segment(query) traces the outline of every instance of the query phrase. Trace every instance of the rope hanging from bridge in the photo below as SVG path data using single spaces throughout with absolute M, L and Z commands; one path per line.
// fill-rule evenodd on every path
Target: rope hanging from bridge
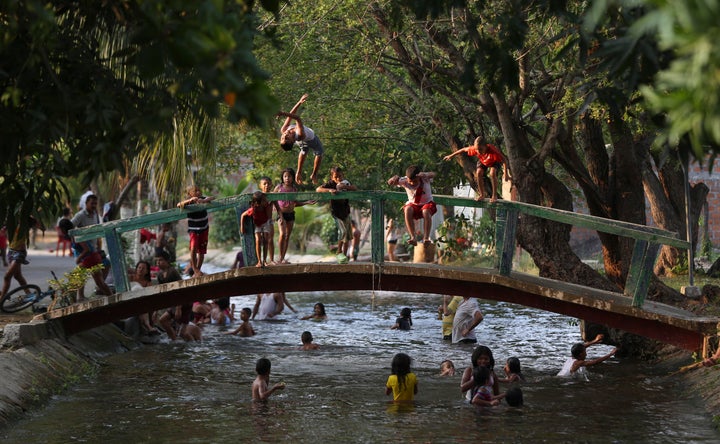
M 382 263 L 373 263 L 372 270 L 372 275 L 371 279 L 372 279 L 371 302 L 371 310 L 375 311 L 375 301 L 376 297 L 375 290 L 376 286 L 375 279 L 375 272 L 376 268 L 378 271 L 377 288 L 381 288 L 380 281 L 382 274 Z

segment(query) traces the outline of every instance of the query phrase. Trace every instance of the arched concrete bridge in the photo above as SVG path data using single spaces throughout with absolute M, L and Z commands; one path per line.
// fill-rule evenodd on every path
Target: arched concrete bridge
M 606 325 L 706 354 L 708 338 L 717 336 L 719 319 L 699 316 L 670 306 L 645 301 L 654 264 L 661 244 L 687 250 L 691 244 L 674 233 L 657 228 L 518 202 L 500 200 L 494 203 L 450 196 L 434 195 L 434 201 L 439 205 L 493 209 L 495 213 L 494 269 L 462 268 L 433 264 L 384 263 L 384 236 L 385 204 L 406 201 L 406 194 L 390 191 L 367 190 L 333 194 L 310 192 L 266 194 L 270 201 L 286 200 L 323 202 L 336 199 L 348 199 L 370 207 L 371 223 L 371 262 L 344 265 L 320 263 L 275 266 L 261 269 L 250 267 L 130 292 L 123 244 L 140 229 L 185 218 L 187 213 L 203 208 L 210 212 L 232 209 L 238 212 L 247 207 L 250 198 L 248 194 L 219 199 L 207 205 L 194 205 L 182 210 L 176 208 L 70 231 L 77 242 L 103 237 L 112 265 L 111 269 L 119 293 L 48 313 L 42 316 L 62 324 L 66 332 L 72 333 L 140 313 L 206 298 L 283 291 L 379 290 L 462 295 L 510 302 L 555 312 Z M 587 287 L 535 277 L 512 271 L 517 225 L 528 218 L 539 218 L 606 233 L 633 241 L 633 247 L 623 294 L 600 291 Z M 256 263 L 253 235 L 244 236 L 241 246 L 246 264 Z
M 667 305 L 646 301 L 641 309 L 632 305 L 633 300 L 622 294 L 603 291 L 515 272 L 504 275 L 493 269 L 465 268 L 424 264 L 386 263 L 382 265 L 355 262 L 350 264 L 318 263 L 283 265 L 265 268 L 247 267 L 167 284 L 163 284 L 92 300 L 49 312 L 40 317 L 61 323 L 66 333 L 71 334 L 140 313 L 204 299 L 272 292 L 360 290 L 368 291 L 368 304 L 372 290 L 460 295 L 509 302 L 554 312 L 606 325 L 698 352 L 704 349 L 705 339 L 717 333 L 719 319 L 701 316 Z

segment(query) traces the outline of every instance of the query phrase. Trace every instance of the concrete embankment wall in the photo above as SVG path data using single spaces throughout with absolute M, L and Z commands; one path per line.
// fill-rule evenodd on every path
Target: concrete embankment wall
M 84 377 L 95 373 L 99 364 L 98 359 L 112 354 L 121 353 L 142 345 L 126 335 L 116 325 L 107 325 L 66 338 L 61 329 L 51 322 L 25 324 L 11 324 L 4 327 L 0 341 L 0 427 L 6 427 L 10 422 L 19 419 L 26 411 L 43 406 L 51 396 Z

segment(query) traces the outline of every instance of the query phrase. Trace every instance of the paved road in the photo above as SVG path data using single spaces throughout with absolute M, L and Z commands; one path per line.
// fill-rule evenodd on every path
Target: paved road
M 22 272 L 28 283 L 37 285 L 43 290 L 48 287 L 48 280 L 52 278 L 51 271 L 55 272 L 58 278 L 62 278 L 64 273 L 71 271 L 75 266 L 75 261 L 69 253 L 64 257 L 56 254 L 55 250 L 57 243 L 57 237 L 54 231 L 46 231 L 43 238 L 42 233 L 38 233 L 36 240 L 36 248 L 32 248 L 28 249 L 28 258 L 29 264 L 22 267 Z M 32 313 L 28 310 L 16 315 L 9 315 L 0 312 L 0 328 L 7 323 L 28 320 L 32 317 Z M 6 269 L 0 260 L 0 272 L 4 276 Z M 18 283 L 13 278 L 10 289 L 17 287 Z

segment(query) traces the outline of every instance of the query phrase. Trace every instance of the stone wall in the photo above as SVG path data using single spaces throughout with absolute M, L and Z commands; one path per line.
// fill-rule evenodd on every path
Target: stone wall
M 35 323 L 6 325 L 0 338 L 0 373 L 2 377 L 0 384 L 0 427 L 5 427 L 21 417 L 27 411 L 41 407 L 55 394 L 59 393 L 62 389 L 88 375 L 94 374 L 98 367 L 97 359 L 141 346 L 127 336 L 115 325 L 108 325 L 84 332 L 65 338 L 63 332 L 50 322 Z

